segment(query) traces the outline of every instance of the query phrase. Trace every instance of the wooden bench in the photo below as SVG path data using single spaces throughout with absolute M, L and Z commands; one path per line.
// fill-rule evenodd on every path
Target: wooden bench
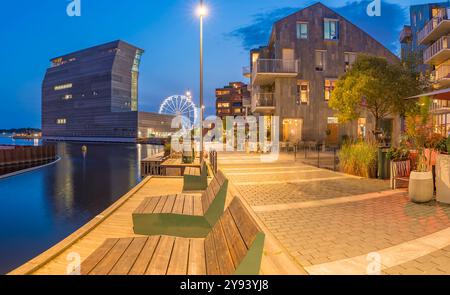
M 406 160 L 408 161 L 396 161 L 398 162 L 391 161 L 391 179 L 390 177 L 391 185 L 391 189 L 396 189 L 399 187 L 397 183 L 398 182 L 409 183 L 409 179 L 411 171 L 411 164 L 410 160 Z
M 204 190 L 207 188 L 208 184 L 208 169 L 205 161 L 204 160 L 200 168 L 196 167 L 186 167 L 183 177 L 183 191 L 195 191 Z
M 265 235 L 237 196 L 204 240 L 199 239 L 163 236 L 158 236 L 112 239 L 108 239 L 81 264 L 81 274 L 86 275 L 234 275 L 259 275 Z
M 206 190 L 200 195 L 195 196 L 180 194 L 146 198 L 133 213 L 134 232 L 137 234 L 148 235 L 172 235 L 184 237 L 205 237 L 210 231 L 222 214 L 224 210 L 228 187 L 228 180 L 220 170 L 211 182 Z

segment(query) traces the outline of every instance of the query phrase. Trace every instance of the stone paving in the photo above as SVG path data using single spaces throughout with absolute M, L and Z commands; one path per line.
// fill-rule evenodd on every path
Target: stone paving
M 393 194 L 361 200 L 357 199 L 330 205 L 321 205 L 320 200 L 337 199 L 390 190 L 388 181 L 361 179 L 328 171 L 319 171 L 315 168 L 294 161 L 288 157 L 283 157 L 275 163 L 252 163 L 247 165 L 245 161 L 239 162 L 236 155 L 232 156 L 233 161 L 227 161 L 227 155 L 220 155 L 219 164 L 251 206 L 266 205 L 267 210 L 261 212 L 256 211 L 259 217 L 290 254 L 304 267 L 315 266 L 351 258 L 386 249 L 422 238 L 450 227 L 450 206 L 437 204 L 435 201 L 427 204 L 415 204 L 409 201 L 406 194 Z M 450 240 L 448 246 L 418 258 L 383 270 L 383 274 L 450 274 Z M 270 210 L 270 205 L 288 204 L 317 201 L 317 206 L 293 209 L 288 207 L 284 210 Z M 275 180 L 281 182 L 276 184 L 267 184 L 266 182 Z M 247 155 L 240 155 L 244 159 L 250 160 Z M 304 179 L 304 182 L 292 182 Z M 246 182 L 254 182 L 255 184 L 246 184 Z M 280 171 L 287 171 L 283 175 Z

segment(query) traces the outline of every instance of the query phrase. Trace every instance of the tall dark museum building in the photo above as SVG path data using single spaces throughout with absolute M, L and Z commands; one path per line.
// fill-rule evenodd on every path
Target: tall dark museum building
M 46 73 L 42 88 L 42 126 L 44 139 L 57 140 L 69 140 L 127 142 L 135 142 L 138 137 L 165 137 L 172 131 L 170 127 L 172 117 L 158 114 L 138 112 L 138 87 L 139 67 L 143 50 L 122 41 L 116 41 L 86 49 L 52 59 L 51 66 Z

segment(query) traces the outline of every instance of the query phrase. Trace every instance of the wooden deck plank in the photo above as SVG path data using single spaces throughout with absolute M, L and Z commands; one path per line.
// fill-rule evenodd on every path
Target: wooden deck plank
M 247 248 L 245 243 L 233 219 L 229 210 L 226 210 L 221 220 L 221 224 L 227 241 L 228 247 L 236 269 L 247 253 Z
M 152 259 L 154 253 L 159 242 L 160 238 L 160 236 L 153 236 L 148 238 L 147 238 L 146 242 L 137 259 L 129 273 L 131 275 L 141 275 L 145 274 L 146 271 L 149 264 Z
M 189 238 L 182 238 L 176 237 L 175 241 L 167 272 L 168 275 L 187 275 L 188 269 L 189 245 Z
M 124 239 L 119 239 L 112 249 L 108 253 L 94 268 L 90 273 L 92 275 L 104 275 L 108 274 L 118 261 L 129 246 L 133 239 L 134 238 L 126 238 Z
M 206 270 L 206 264 L 205 255 L 204 240 L 202 239 L 190 239 L 189 257 L 188 272 L 189 275 L 204 275 L 207 273 Z
M 246 244 L 247 248 L 250 248 L 257 234 L 260 230 L 258 225 L 255 222 L 253 218 L 249 215 L 247 210 L 240 201 L 230 203 L 229 209 L 238 229 Z
M 118 239 L 108 239 L 87 258 L 81 265 L 80 270 L 82 275 L 86 275 L 90 273 L 95 267 L 107 254 L 114 246 L 118 241 Z
M 214 240 L 216 255 L 221 275 L 232 275 L 235 270 L 233 261 L 230 253 L 228 247 L 226 239 L 220 222 L 215 225 L 212 231 L 213 231 Z
M 204 215 L 203 204 L 202 206 L 202 201 L 201 197 L 198 196 L 194 196 L 193 201 L 193 215 L 199 216 L 203 216 Z
M 163 196 L 161 196 L 155 208 L 152 213 L 161 213 L 162 209 L 163 211 L 164 206 L 167 201 L 169 196 L 167 195 Z
M 112 275 L 126 275 L 129 273 L 140 254 L 148 238 L 143 237 L 139 237 L 133 239 L 131 243 L 125 252 L 116 264 L 112 269 L 109 274 Z
M 183 214 L 183 209 L 185 200 L 185 196 L 180 194 L 179 193 L 176 197 L 176 198 L 172 211 L 172 213 L 177 214 Z
M 177 195 L 169 195 L 167 198 L 167 200 L 162 210 L 161 209 L 161 213 L 171 213 L 175 202 L 176 196 Z
M 185 201 L 183 210 L 183 214 L 188 215 L 192 215 L 193 213 L 193 209 L 194 203 L 193 205 L 194 200 L 194 196 L 192 195 L 186 195 L 185 197 Z
M 216 254 L 214 237 L 212 233 L 210 233 L 206 238 L 204 243 L 205 253 L 206 267 L 207 275 L 218 275 L 220 274 L 220 270 Z
M 142 213 L 153 213 L 153 212 L 161 197 L 154 197 L 150 198 L 146 198 L 147 202 L 147 203 L 143 210 L 142 209 Z
M 158 244 L 151 261 L 146 272 L 147 275 L 163 275 L 167 274 L 167 271 L 175 240 L 175 237 L 162 236 Z

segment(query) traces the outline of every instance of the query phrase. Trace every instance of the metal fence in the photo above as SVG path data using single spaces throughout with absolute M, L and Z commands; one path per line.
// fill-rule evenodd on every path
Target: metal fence
M 338 147 L 333 147 L 325 146 L 320 144 L 312 146 L 311 145 L 295 146 L 294 149 L 294 155 L 295 161 L 301 162 L 306 164 L 320 168 L 327 169 L 334 171 L 339 171 L 339 159 L 338 155 L 339 149 Z

